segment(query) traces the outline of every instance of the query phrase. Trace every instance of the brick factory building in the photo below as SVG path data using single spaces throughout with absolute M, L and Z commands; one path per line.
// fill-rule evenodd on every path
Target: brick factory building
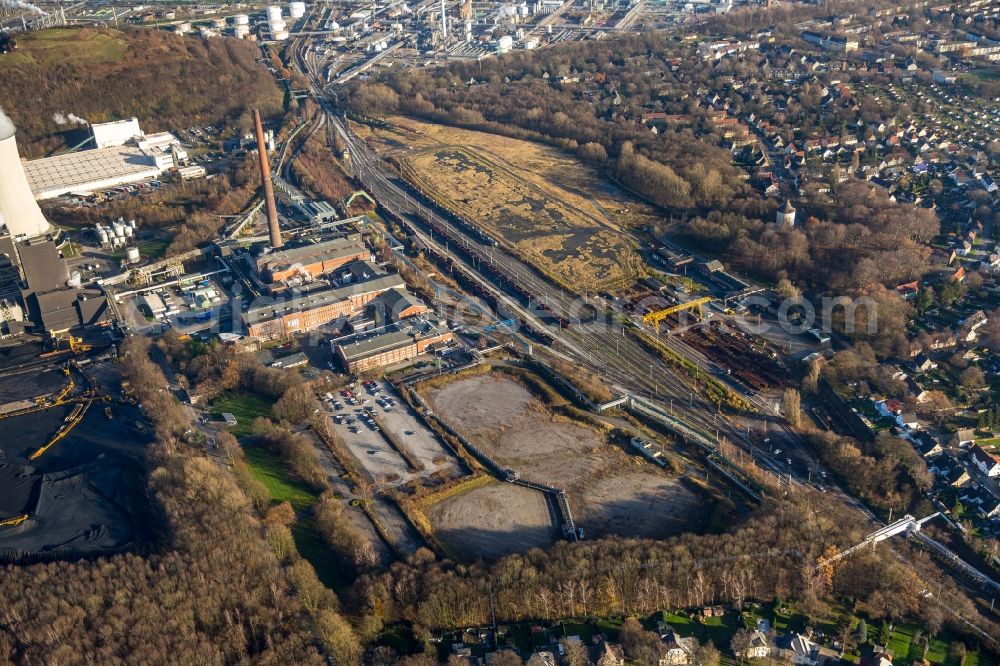
M 405 283 L 399 275 L 387 273 L 366 281 L 352 283 L 339 287 L 324 290 L 285 300 L 279 300 L 254 306 L 242 315 L 249 337 L 264 341 L 285 338 L 295 333 L 308 332 L 341 317 L 355 317 L 363 312 L 367 304 L 386 291 L 405 288 Z
M 453 334 L 444 323 L 436 323 L 424 320 L 417 320 L 395 326 L 389 329 L 352 336 L 333 342 L 334 352 L 341 366 L 351 374 L 384 367 L 399 362 L 412 359 L 434 347 L 444 345 L 453 339 Z
M 371 260 L 372 252 L 365 244 L 360 234 L 352 234 L 346 237 L 293 248 L 288 248 L 262 255 L 256 259 L 256 271 L 263 281 L 274 283 L 301 275 L 303 270 L 313 277 L 328 273 L 356 260 Z

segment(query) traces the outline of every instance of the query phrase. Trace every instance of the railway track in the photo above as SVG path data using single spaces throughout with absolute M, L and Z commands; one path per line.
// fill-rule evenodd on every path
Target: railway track
M 331 114 L 331 122 L 349 148 L 355 173 L 386 209 L 413 227 L 422 226 L 432 242 L 444 242 L 450 255 L 462 254 L 467 264 L 475 271 L 492 274 L 496 287 L 516 295 L 538 324 L 547 329 L 556 347 L 577 361 L 597 371 L 630 391 L 664 403 L 674 403 L 678 417 L 686 422 L 706 440 L 714 443 L 718 434 L 738 439 L 739 435 L 725 420 L 718 417 L 715 406 L 704 401 L 697 388 L 668 367 L 660 358 L 647 351 L 631 338 L 622 334 L 623 322 L 612 316 L 609 322 L 593 322 L 594 306 L 585 299 L 551 284 L 517 258 L 512 256 L 479 230 L 449 219 L 418 198 L 419 194 L 411 193 L 410 186 L 386 174 L 380 160 L 368 146 L 354 135 L 342 120 Z M 683 355 L 687 350 L 674 340 L 673 348 Z M 560 324 L 545 326 L 544 317 Z

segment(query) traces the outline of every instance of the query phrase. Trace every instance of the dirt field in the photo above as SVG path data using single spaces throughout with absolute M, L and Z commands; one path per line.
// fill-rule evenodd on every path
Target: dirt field
M 542 493 L 525 487 L 506 483 L 496 482 L 447 499 L 429 508 L 426 513 L 438 538 L 460 558 L 470 559 L 483 558 L 492 559 L 538 547 L 550 546 L 557 537 L 545 498 Z
M 651 209 L 612 184 L 596 170 L 558 149 L 535 143 L 396 117 L 391 128 L 373 131 L 359 127 L 359 133 L 369 138 L 380 152 L 394 155 L 414 170 L 411 175 L 425 191 L 436 192 L 438 200 L 507 241 L 531 263 L 573 290 L 620 289 L 646 270 L 631 241 L 620 232 L 625 229 L 658 222 L 661 218 Z
M 428 394 L 433 410 L 502 464 L 516 469 L 522 478 L 565 489 L 578 526 L 583 527 L 589 539 L 615 534 L 620 536 L 661 538 L 696 526 L 700 498 L 681 483 L 654 466 L 607 443 L 600 431 L 552 413 L 525 388 L 511 379 L 493 374 L 461 379 Z M 517 503 L 500 504 L 500 511 L 492 504 L 490 495 L 469 493 L 446 502 L 438 519 L 442 529 L 464 527 L 473 532 L 478 516 L 492 516 L 484 532 L 501 532 L 509 522 L 518 525 L 532 520 Z M 464 520 L 454 517 L 462 513 L 469 517 Z

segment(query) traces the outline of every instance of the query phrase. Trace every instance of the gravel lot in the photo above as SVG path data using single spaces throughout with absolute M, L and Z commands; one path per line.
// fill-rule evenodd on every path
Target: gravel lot
M 426 513 L 438 538 L 460 558 L 471 559 L 481 558 L 492 559 L 552 544 L 557 537 L 545 498 L 542 493 L 528 488 L 498 481 L 445 500 L 429 508 Z
M 512 380 L 493 374 L 461 379 L 428 394 L 434 411 L 498 461 L 517 470 L 522 478 L 566 489 L 575 520 L 589 539 L 613 534 L 629 537 L 663 537 L 689 529 L 697 516 L 698 496 L 662 470 L 605 442 L 602 433 L 560 415 L 553 414 L 523 386 Z M 475 532 L 485 516 L 490 516 L 485 532 L 504 530 L 506 525 L 534 525 L 538 514 L 518 503 L 495 503 L 491 494 L 471 492 L 444 502 L 438 519 L 442 530 L 462 528 Z M 491 557 L 489 543 L 474 552 Z M 465 541 L 451 537 L 458 549 Z M 461 511 L 467 516 L 463 521 L 455 516 Z
M 338 395 L 336 399 L 343 404 L 342 408 L 331 410 L 330 415 L 338 414 L 354 418 L 353 424 L 337 423 L 331 419 L 331 425 L 343 439 L 352 453 L 379 483 L 391 486 L 399 485 L 416 478 L 425 478 L 437 473 L 456 476 L 462 472 L 459 463 L 442 444 L 435 433 L 425 426 L 387 382 L 378 382 L 381 390 L 379 397 L 390 397 L 396 400 L 396 404 L 388 408 L 376 404 L 376 396 L 365 390 L 359 390 L 355 395 L 368 403 L 355 406 L 349 405 L 343 396 Z M 366 407 L 372 408 L 383 430 L 407 447 L 411 456 L 424 465 L 424 470 L 418 472 L 411 468 L 402 455 L 391 446 L 382 432 L 371 429 L 364 421 L 363 412 Z M 350 432 L 353 426 L 358 432 Z

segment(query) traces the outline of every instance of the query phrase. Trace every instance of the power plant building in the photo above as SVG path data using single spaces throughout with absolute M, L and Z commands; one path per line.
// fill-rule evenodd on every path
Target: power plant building
M 249 337 L 264 341 L 286 338 L 296 333 L 308 332 L 342 317 L 351 318 L 361 314 L 367 304 L 386 291 L 405 288 L 405 284 L 400 276 L 392 274 L 379 276 L 366 281 L 353 283 L 285 300 L 280 300 L 252 307 L 243 314 L 243 321 Z
M 422 320 L 408 320 L 390 328 L 361 334 L 338 340 L 333 343 L 334 353 L 345 370 L 351 373 L 363 372 L 410 360 L 431 349 L 444 346 L 454 338 L 453 334 L 445 324 Z
M 355 260 L 367 260 L 371 258 L 371 250 L 367 247 L 359 234 L 353 234 L 346 237 L 294 248 L 288 248 L 259 256 L 256 263 L 257 273 L 263 280 L 274 283 L 307 273 L 312 278 L 332 271 Z

